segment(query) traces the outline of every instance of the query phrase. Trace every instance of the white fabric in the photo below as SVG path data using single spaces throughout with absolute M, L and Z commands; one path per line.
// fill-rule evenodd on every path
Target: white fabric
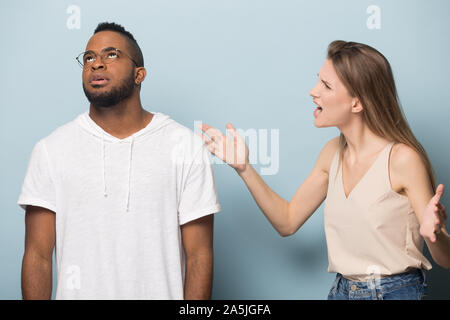
M 43 207 L 56 212 L 56 231 L 57 299 L 183 299 L 184 261 L 180 225 L 209 214 L 220 211 L 212 169 L 210 155 L 200 138 L 190 130 L 161 113 L 155 113 L 149 125 L 127 138 L 119 139 L 107 133 L 90 118 L 87 111 L 73 121 L 59 128 L 47 137 L 39 141 L 33 150 L 18 203 L 24 210 L 28 204 Z

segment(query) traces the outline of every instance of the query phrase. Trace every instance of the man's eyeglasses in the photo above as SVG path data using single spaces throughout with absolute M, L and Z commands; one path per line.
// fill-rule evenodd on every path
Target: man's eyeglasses
M 127 54 L 121 50 L 113 47 L 109 47 L 102 50 L 100 54 L 101 60 L 103 63 L 108 64 L 120 59 L 123 56 L 125 56 L 132 60 L 136 67 L 138 66 L 135 60 Z M 98 56 L 95 52 L 91 51 L 87 51 L 79 54 L 76 59 L 81 67 L 84 68 L 90 67 L 96 60 Z

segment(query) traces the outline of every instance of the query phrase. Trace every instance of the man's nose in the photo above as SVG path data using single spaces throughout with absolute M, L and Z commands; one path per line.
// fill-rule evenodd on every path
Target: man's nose
M 100 57 L 97 57 L 91 66 L 92 70 L 96 70 L 101 69 L 106 67 L 104 63 Z

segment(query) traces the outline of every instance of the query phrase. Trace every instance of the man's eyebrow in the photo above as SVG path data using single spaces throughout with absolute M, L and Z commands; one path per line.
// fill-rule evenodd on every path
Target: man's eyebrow
M 107 47 L 103 49 L 102 48 L 101 52 L 113 51 L 118 50 L 114 47 Z
M 101 51 L 101 52 L 105 52 L 117 50 L 115 47 L 105 47 L 107 48 L 103 48 Z M 96 53 L 92 50 L 89 50 L 85 51 L 85 54 L 92 53 Z

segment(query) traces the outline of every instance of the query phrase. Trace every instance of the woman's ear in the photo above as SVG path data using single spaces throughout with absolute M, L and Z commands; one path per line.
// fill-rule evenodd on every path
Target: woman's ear
M 362 105 L 359 100 L 360 99 L 354 98 L 352 100 L 352 112 L 354 113 L 358 113 L 364 110 L 363 106 Z
M 135 69 L 135 83 L 136 85 L 140 85 L 144 80 L 146 76 L 146 69 L 143 67 L 139 67 Z

